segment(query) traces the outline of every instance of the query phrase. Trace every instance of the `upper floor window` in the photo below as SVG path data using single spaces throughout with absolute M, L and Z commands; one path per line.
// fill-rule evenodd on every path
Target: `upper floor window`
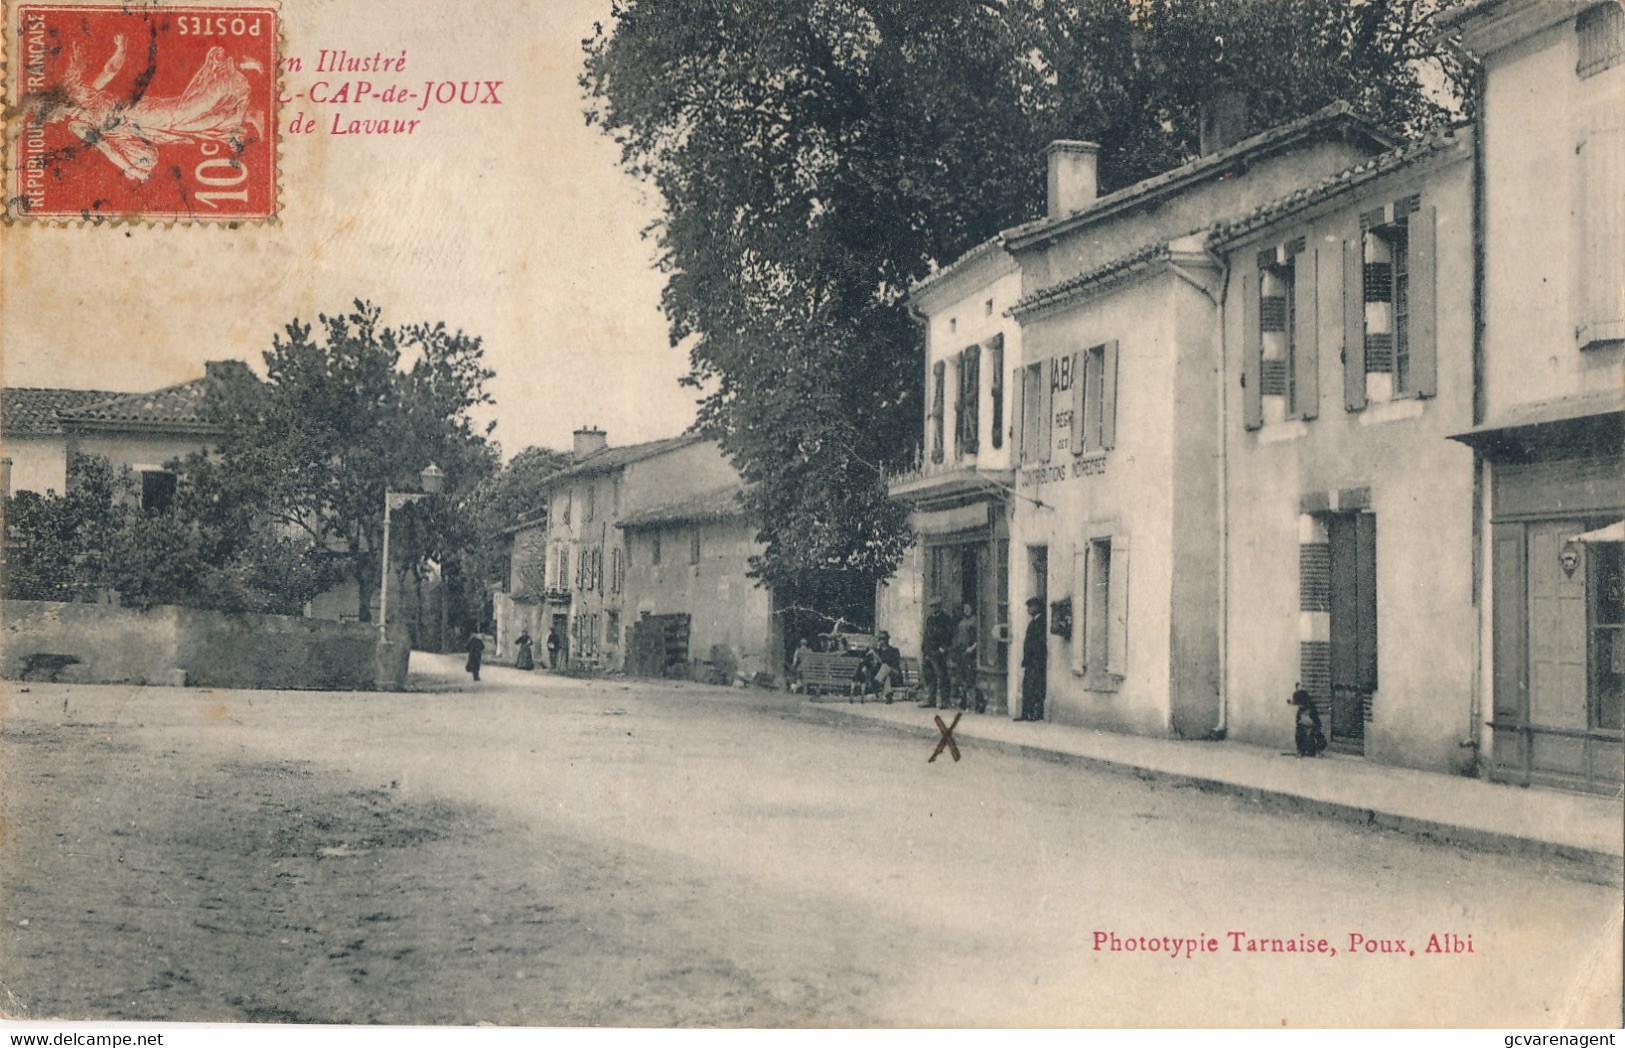
M 944 458 L 944 425 L 945 401 L 946 362 L 939 359 L 933 366 L 931 374 L 930 409 L 928 420 L 929 457 L 932 462 L 941 463 Z
M 1578 218 L 1580 259 L 1577 274 L 1575 331 L 1581 348 L 1602 344 L 1613 344 L 1625 338 L 1625 250 L 1620 249 L 1625 240 L 1625 115 L 1617 106 L 1598 108 L 1586 115 L 1585 136 L 1578 151 L 1578 199 L 1574 204 Z
M 689 563 L 692 565 L 698 565 L 701 560 L 701 529 L 696 525 L 691 531 L 690 542 L 690 552 Z
M 1019 450 L 1023 463 L 1048 462 L 1051 456 L 1052 433 L 1050 372 L 1051 361 L 1042 361 L 1023 367 L 1020 372 L 1020 392 Z
M 660 565 L 662 558 L 662 533 L 658 530 L 651 531 L 651 565 Z
M 963 350 L 959 356 L 957 372 L 955 442 L 955 458 L 961 458 L 970 455 L 976 455 L 979 449 L 980 345 L 973 345 Z
M 1579 54 L 1576 72 L 1582 79 L 1615 66 L 1625 54 L 1625 11 L 1617 0 L 1608 0 L 1581 13 L 1576 20 Z
M 590 523 L 594 521 L 596 509 L 596 485 L 588 484 L 584 490 L 584 523 Z
M 997 450 L 1003 446 L 1004 429 L 1004 386 L 1003 369 L 1004 359 L 1003 334 L 996 335 L 986 343 L 988 360 L 987 365 L 991 381 L 990 397 L 991 401 L 990 438 L 992 447 Z
M 141 484 L 141 508 L 150 515 L 166 511 L 173 504 L 177 488 L 177 477 L 175 473 L 162 469 L 145 469 L 140 472 Z
M 1318 412 L 1318 352 L 1315 305 L 1320 254 L 1318 248 L 1310 248 L 1304 236 L 1258 251 L 1256 273 L 1243 274 L 1244 348 L 1243 358 L 1244 426 L 1254 430 L 1268 421 L 1314 418 Z
M 1359 367 L 1349 366 L 1345 379 L 1349 385 L 1348 406 L 1352 411 L 1370 402 L 1406 397 L 1431 397 L 1437 392 L 1434 338 L 1434 209 L 1422 207 L 1418 197 L 1412 196 L 1362 214 L 1360 243 L 1349 245 L 1346 264 L 1359 263 L 1357 311 L 1348 305 L 1346 340 L 1360 348 L 1348 358 L 1359 358 Z M 1347 293 L 1353 298 L 1355 279 L 1352 273 L 1346 279 Z
M 1095 454 L 1115 447 L 1118 353 L 1118 343 L 1113 340 L 1094 346 L 1072 355 L 1066 367 L 1057 370 L 1065 374 L 1067 391 L 1071 394 L 1071 430 L 1069 443 L 1074 455 Z

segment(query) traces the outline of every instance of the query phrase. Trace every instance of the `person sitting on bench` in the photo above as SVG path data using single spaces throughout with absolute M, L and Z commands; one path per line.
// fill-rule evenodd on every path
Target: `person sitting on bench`
M 857 672 L 857 679 L 862 695 L 883 695 L 887 703 L 893 702 L 892 690 L 904 684 L 901 652 L 890 643 L 889 633 L 882 631 L 877 634 L 875 644 L 866 655 Z

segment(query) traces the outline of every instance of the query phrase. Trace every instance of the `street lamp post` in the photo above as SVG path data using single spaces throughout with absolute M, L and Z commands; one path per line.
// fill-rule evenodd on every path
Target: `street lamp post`
M 387 617 L 388 583 L 391 571 L 390 552 L 390 531 L 392 510 L 438 493 L 442 490 L 445 473 L 432 463 L 419 473 L 422 493 L 406 493 L 390 491 L 386 487 L 382 555 L 379 619 L 380 641 L 387 641 Z

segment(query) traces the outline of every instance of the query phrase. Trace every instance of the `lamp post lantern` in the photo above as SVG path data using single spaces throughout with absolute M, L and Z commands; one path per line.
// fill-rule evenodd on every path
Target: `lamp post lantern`
M 380 641 L 387 641 L 387 617 L 388 583 L 391 569 L 390 554 L 390 534 L 392 509 L 416 502 L 431 495 L 439 494 L 444 486 L 445 472 L 432 463 L 419 473 L 421 492 L 417 493 L 394 492 L 386 489 L 382 552 L 379 619 Z

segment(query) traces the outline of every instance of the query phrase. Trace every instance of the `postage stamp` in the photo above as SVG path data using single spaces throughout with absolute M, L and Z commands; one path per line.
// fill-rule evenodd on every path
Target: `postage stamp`
M 276 98 L 278 26 L 275 8 L 196 6 L 86 6 L 57 3 L 24 3 L 13 6 L 15 48 L 11 62 L 15 104 L 9 130 L 7 215 L 14 220 L 41 219 L 247 221 L 273 218 L 277 208 Z

